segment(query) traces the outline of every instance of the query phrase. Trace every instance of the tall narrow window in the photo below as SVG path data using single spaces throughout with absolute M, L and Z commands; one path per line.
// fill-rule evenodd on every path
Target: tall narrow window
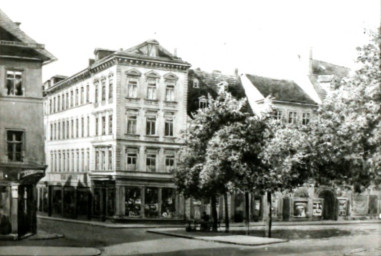
M 75 154 L 73 149 L 72 151 L 71 166 L 72 172 L 75 172 Z
M 8 158 L 11 162 L 12 161 L 22 162 L 23 160 L 22 150 L 23 146 L 23 132 L 21 131 L 7 131 L 7 142 Z
M 76 166 L 77 164 L 76 168 L 77 172 L 80 172 L 80 156 L 79 151 L 77 148 L 76 155 Z
M 281 120 L 282 118 L 282 111 L 278 109 L 277 108 L 274 112 L 273 116 L 275 120 Z
M 165 136 L 173 136 L 173 119 L 166 119 L 165 122 Z
M 175 159 L 174 155 L 166 155 L 165 162 L 166 170 L 168 173 L 172 173 L 175 166 Z
M 97 149 L 95 153 L 96 153 L 95 164 L 95 170 L 99 170 L 99 150 Z
M 7 95 L 12 96 L 23 96 L 24 94 L 24 90 L 22 80 L 22 72 L 20 71 L 11 70 L 7 70 L 7 74 L 6 91 Z
M 112 161 L 113 163 L 112 159 L 113 161 L 112 156 L 112 149 L 111 147 L 108 151 L 108 170 L 112 170 Z
M 106 170 L 106 159 L 105 150 L 101 150 L 101 168 L 102 170 Z
M 297 113 L 295 112 L 289 112 L 289 114 L 288 123 L 293 124 L 296 122 Z
M 96 121 L 95 126 L 95 135 L 98 136 L 99 135 L 98 130 L 99 132 L 99 119 L 97 116 L 95 120 Z
M 86 170 L 89 171 L 90 169 L 90 156 L 89 149 L 87 149 L 87 166 Z
M 104 116 L 102 116 L 102 135 L 105 135 L 106 133 L 106 117 Z
M 58 95 L 57 100 L 57 104 L 58 106 L 57 107 L 58 111 L 61 111 L 61 103 L 60 99 L 61 99 L 60 95 Z
M 146 123 L 146 135 L 155 135 L 156 133 L 156 118 L 154 117 L 148 117 Z
M 96 103 L 98 103 L 98 83 L 96 83 L 95 86 L 95 93 L 94 98 L 95 96 L 94 101 Z
M 101 83 L 102 84 L 102 88 L 101 95 L 102 101 L 105 101 L 106 97 L 106 82 L 104 78 Z
M 136 170 L 137 156 L 136 152 L 129 152 L 127 155 L 127 170 L 130 171 L 134 171 Z
M 87 117 L 87 127 L 86 125 L 87 129 L 87 137 L 91 136 L 90 135 L 90 119 L 91 118 Z
M 112 134 L 113 130 L 112 132 L 113 128 L 113 117 L 111 113 L 109 116 L 109 125 L 108 130 L 109 134 Z
M 84 133 L 85 130 L 84 123 L 84 119 L 82 116 L 81 121 L 81 137 L 85 137 L 84 136 L 85 131 Z
M 208 105 L 207 100 L 205 97 L 206 96 L 203 96 L 199 98 L 199 108 L 204 109 L 202 108 L 207 108 Z
M 109 77 L 108 83 L 109 87 L 108 96 L 109 100 L 112 100 L 113 98 L 113 81 L 112 77 Z
M 174 85 L 167 85 L 166 90 L 166 95 L 165 100 L 168 101 L 173 101 L 175 100 L 174 91 Z
M 302 122 L 303 125 L 307 125 L 310 121 L 310 113 L 303 113 Z
M 148 83 L 147 88 L 147 99 L 154 100 L 156 99 L 156 82 L 154 80 L 150 80 Z
M 53 124 L 50 124 L 50 140 L 53 140 Z
M 62 126 L 63 139 L 66 139 L 66 123 L 67 122 L 63 121 Z
M 50 110 L 50 114 L 53 113 L 53 103 L 52 99 L 49 100 Z
M 87 84 L 86 87 L 86 103 L 89 103 L 89 84 Z
M 74 138 L 74 120 L 71 120 L 71 138 Z
M 58 133 L 58 138 L 56 139 L 60 140 L 61 138 L 61 124 L 62 123 L 58 122 L 58 130 L 57 135 Z
M 79 92 L 78 88 L 74 91 L 76 92 L 75 97 L 75 106 L 78 106 L 79 104 Z
M 136 126 L 137 116 L 128 116 L 127 127 L 127 134 L 136 134 Z
M 74 93 L 72 90 L 70 93 L 71 97 L 70 95 L 70 106 L 73 107 L 74 105 Z
M 81 91 L 80 98 L 81 96 L 80 104 L 84 104 L 84 87 L 81 87 Z
M 146 159 L 146 164 L 147 172 L 156 172 L 156 154 L 147 154 Z
M 137 81 L 133 80 L 129 80 L 128 85 L 128 97 L 131 98 L 137 98 Z
M 84 172 L 85 170 L 85 165 L 84 167 L 85 163 L 85 156 L 84 149 L 82 149 L 81 152 L 81 172 Z
M 62 110 L 65 110 L 66 108 L 65 102 L 66 103 L 65 99 L 65 95 L 63 92 L 62 97 Z
M 79 121 L 80 120 L 76 119 L 76 138 L 80 137 L 79 136 Z
M 69 107 L 69 94 L 67 91 L 66 96 L 66 109 L 70 108 Z

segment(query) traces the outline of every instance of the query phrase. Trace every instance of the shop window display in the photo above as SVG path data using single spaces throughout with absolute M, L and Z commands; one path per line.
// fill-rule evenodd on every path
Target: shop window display
M 140 188 L 130 188 L 126 187 L 125 190 L 125 215 L 129 217 L 137 217 L 141 216 L 141 192 Z
M 161 214 L 163 218 L 171 218 L 175 217 L 176 212 L 176 208 L 175 205 L 176 197 L 175 190 L 170 188 L 163 188 L 162 191 L 162 209 Z
M 158 217 L 159 215 L 158 192 L 158 188 L 146 188 L 145 191 L 145 205 L 144 209 L 145 217 L 149 218 Z

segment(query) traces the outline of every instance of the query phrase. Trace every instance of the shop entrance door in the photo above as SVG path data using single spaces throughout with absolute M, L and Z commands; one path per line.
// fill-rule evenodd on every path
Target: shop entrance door
M 18 234 L 23 235 L 30 232 L 34 233 L 36 230 L 36 208 L 34 188 L 33 185 L 20 185 L 18 189 Z

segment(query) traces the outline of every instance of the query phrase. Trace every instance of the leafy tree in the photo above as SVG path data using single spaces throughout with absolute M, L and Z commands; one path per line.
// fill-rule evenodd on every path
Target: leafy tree
M 329 93 L 318 110 L 317 119 L 311 123 L 311 167 L 314 171 L 314 175 L 319 183 L 353 184 L 357 188 L 369 186 L 372 182 L 379 184 L 381 180 L 381 84 L 379 37 L 373 39 L 370 43 L 359 49 L 358 61 L 360 67 L 353 76 L 343 79 L 333 92 Z
M 179 155 L 179 162 L 178 167 L 175 173 L 175 181 L 179 191 L 183 193 L 186 197 L 190 197 L 211 199 L 211 204 L 213 223 L 213 229 L 217 231 L 217 223 L 216 198 L 218 195 L 225 194 L 227 190 L 223 183 L 216 182 L 208 186 L 206 186 L 200 183 L 200 174 L 206 161 L 206 152 L 209 140 L 212 138 L 215 132 L 225 125 L 244 120 L 247 114 L 241 111 L 245 104 L 244 100 L 238 101 L 228 93 L 221 93 L 214 101 L 210 95 L 207 108 L 198 110 L 196 114 L 190 122 L 188 129 L 184 135 L 186 145 L 181 151 Z M 227 214 L 225 220 L 228 221 Z

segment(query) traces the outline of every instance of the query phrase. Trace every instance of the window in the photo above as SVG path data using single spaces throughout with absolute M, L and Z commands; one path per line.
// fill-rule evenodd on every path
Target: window
M 137 158 L 137 154 L 135 153 L 128 153 L 127 156 L 127 170 L 130 171 L 135 171 L 136 169 Z
M 137 217 L 141 215 L 141 202 L 142 204 L 141 197 L 141 189 L 139 188 L 129 187 L 125 187 L 125 215 L 129 217 Z
M 74 90 L 76 91 L 75 100 L 75 106 L 78 106 L 79 104 L 79 90 L 78 89 Z
M 156 172 L 156 154 L 147 154 L 146 159 L 146 171 L 149 172 Z
M 198 79 L 194 79 L 193 82 L 193 88 L 199 88 L 199 83 Z
M 57 104 L 58 106 L 57 107 L 58 111 L 61 111 L 61 103 L 60 99 L 61 99 L 60 95 L 58 95 L 57 100 Z
M 80 137 L 79 136 L 79 120 L 77 119 L 75 120 L 76 126 L 76 138 Z
M 49 101 L 50 109 L 50 113 L 53 113 L 53 102 L 51 98 Z
M 63 94 L 62 97 L 62 110 L 65 110 L 66 106 L 65 105 L 66 101 L 65 100 L 65 94 Z
M 297 113 L 295 112 L 289 112 L 289 114 L 288 123 L 293 124 L 296 122 Z
M 105 135 L 106 133 L 106 117 L 104 116 L 102 116 L 102 135 Z
M 60 140 L 61 138 L 61 124 L 62 123 L 58 122 L 58 126 L 57 139 Z
M 147 99 L 154 100 L 156 99 L 156 82 L 152 80 L 148 82 L 147 91 Z
M 148 117 L 147 119 L 146 126 L 146 135 L 155 135 L 156 133 L 156 118 L 152 117 Z
M 112 149 L 110 148 L 108 152 L 108 169 L 111 170 L 112 170 Z
M 95 170 L 99 170 L 99 152 L 100 151 L 96 150 L 96 154 L 95 165 Z
M 71 138 L 74 138 L 74 120 L 71 120 Z
M 66 121 L 66 138 L 69 139 L 70 137 L 69 133 L 70 129 L 69 128 L 69 121 Z
M 207 100 L 205 97 L 206 96 L 203 96 L 199 98 L 199 108 L 207 108 L 208 105 Z
M 73 107 L 74 103 L 74 92 L 72 91 L 69 93 L 71 94 L 70 99 L 70 106 Z
M 133 80 L 129 80 L 128 85 L 128 97 L 131 98 L 137 98 L 137 81 Z
M 84 104 L 84 87 L 81 87 L 81 96 L 80 94 L 81 97 L 80 104 Z
M 25 134 L 21 131 L 7 131 L 7 139 L 8 155 L 8 159 L 11 161 L 23 162 L 22 150 L 23 148 L 23 134 Z
M 303 113 L 302 119 L 302 123 L 303 125 L 307 125 L 309 123 L 310 119 L 310 113 Z
M 86 170 L 89 171 L 90 169 L 90 154 L 88 148 L 87 151 L 87 166 Z
M 7 95 L 14 96 L 23 96 L 24 92 L 24 90 L 22 82 L 22 73 L 21 71 L 9 70 L 7 72 L 7 76 L 6 89 Z
M 66 96 L 66 109 L 70 108 L 69 107 L 69 94 L 67 91 Z
M 89 84 L 87 84 L 86 87 L 86 103 L 89 103 Z
M 85 163 L 85 154 L 83 149 L 82 148 L 81 157 L 81 171 L 84 172 L 85 170 L 85 165 L 84 167 Z
M 85 132 L 84 125 L 84 118 L 81 118 L 81 137 L 84 137 L 84 130 Z
M 66 123 L 67 122 L 63 121 L 62 126 L 63 139 L 66 139 Z
M 165 161 L 166 171 L 169 173 L 173 172 L 173 170 L 175 166 L 175 159 L 174 155 L 167 155 Z
M 71 162 L 71 168 L 73 173 L 75 170 L 75 161 L 74 150 L 73 149 L 71 155 L 72 155 L 71 160 L 72 164 Z
M 105 79 L 103 79 L 101 83 L 102 84 L 102 88 L 101 95 L 102 101 L 105 101 L 106 97 L 106 86 Z
M 166 95 L 165 100 L 168 101 L 173 101 L 175 100 L 174 93 L 174 85 L 167 85 L 166 90 Z
M 88 116 L 87 118 L 87 135 L 89 138 L 90 134 L 90 120 Z
M 50 124 L 50 140 L 53 140 L 53 124 Z
M 165 136 L 173 136 L 173 119 L 168 119 L 166 120 L 165 121 Z
M 137 116 L 128 116 L 127 127 L 127 134 L 136 134 L 137 118 Z
M 158 217 L 159 215 L 159 202 L 158 204 L 159 198 L 159 194 L 158 188 L 152 188 L 148 187 L 146 188 L 145 189 L 145 204 L 144 211 L 145 217 L 151 218 L 154 217 Z
M 274 114 L 273 116 L 275 120 L 281 120 L 282 118 L 282 111 L 280 110 L 276 110 L 275 109 Z
M 99 120 L 97 116 L 95 120 L 96 121 L 95 126 L 95 135 L 100 135 L 98 134 L 99 126 Z
M 176 209 L 175 205 L 176 199 L 176 194 L 175 189 L 169 188 L 162 188 L 162 196 L 161 213 L 162 217 L 167 218 L 172 218 L 176 216 Z
M 108 130 L 109 134 L 112 134 L 113 130 L 112 132 L 113 128 L 113 117 L 111 113 L 109 116 L 109 125 Z
M 113 79 L 111 78 L 109 78 L 109 89 L 108 96 L 109 100 L 112 100 L 113 96 Z
M 105 150 L 101 150 L 101 168 L 102 170 L 106 170 L 106 157 Z
M 97 103 L 98 103 L 98 84 L 95 84 L 95 94 L 94 98 L 95 96 L 94 102 Z

